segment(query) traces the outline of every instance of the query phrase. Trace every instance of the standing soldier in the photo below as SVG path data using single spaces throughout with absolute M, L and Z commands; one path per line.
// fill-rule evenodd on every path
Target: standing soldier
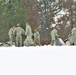
M 14 32 L 14 35 L 16 35 L 16 46 L 18 47 L 22 47 L 22 34 L 24 34 L 24 29 L 20 27 L 20 24 L 18 23 L 16 28 Z
M 56 46 L 58 44 L 57 41 L 58 43 L 57 39 L 58 33 L 57 35 L 57 30 L 54 28 L 51 32 L 50 34 L 51 36 L 52 43 L 50 44 L 54 45 L 55 42 Z
M 40 47 L 40 34 L 39 33 L 35 28 L 34 33 L 34 39 L 35 45 L 39 45 Z
M 15 38 L 14 32 L 16 28 L 16 26 L 13 26 L 13 42 L 15 42 L 16 36 Z
M 33 33 L 32 32 L 31 27 L 28 23 L 24 24 L 26 25 L 26 31 L 25 32 L 26 38 L 24 42 L 24 46 L 30 46 L 34 45 L 34 42 L 32 38 Z
M 9 36 L 10 44 L 13 44 L 14 40 L 14 34 L 15 26 L 14 26 L 11 28 L 10 29 L 8 33 Z
M 72 36 L 74 45 L 76 45 L 76 26 L 74 24 L 72 31 Z

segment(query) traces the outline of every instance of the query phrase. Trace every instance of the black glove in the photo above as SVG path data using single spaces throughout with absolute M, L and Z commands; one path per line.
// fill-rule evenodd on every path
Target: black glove
M 34 35 L 32 35 L 32 39 L 34 39 Z

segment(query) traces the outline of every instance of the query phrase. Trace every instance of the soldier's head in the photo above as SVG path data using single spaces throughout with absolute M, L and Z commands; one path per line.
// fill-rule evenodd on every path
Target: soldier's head
M 29 25 L 27 21 L 25 25 L 25 26 Z
M 37 29 L 35 29 L 34 32 L 37 32 Z
M 20 27 L 20 24 L 18 22 L 17 27 Z
M 17 26 L 13 26 L 13 29 L 17 28 L 15 27 Z
M 66 42 L 66 46 L 70 46 L 70 41 L 67 40 Z

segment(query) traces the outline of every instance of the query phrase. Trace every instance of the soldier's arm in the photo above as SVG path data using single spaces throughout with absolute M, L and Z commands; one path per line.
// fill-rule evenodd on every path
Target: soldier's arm
M 8 36 L 10 33 L 10 29 L 8 32 Z
M 8 34 L 10 35 L 11 34 L 11 30 L 10 28 Z
M 27 35 L 29 31 L 29 28 L 27 26 L 26 29 L 25 35 Z
M 40 35 L 38 31 L 37 33 L 37 37 L 40 38 Z
M 58 33 L 56 29 L 56 36 L 58 36 Z
M 23 28 L 22 30 L 22 34 L 25 34 L 25 32 Z
M 13 32 L 14 36 L 16 36 L 16 28 Z

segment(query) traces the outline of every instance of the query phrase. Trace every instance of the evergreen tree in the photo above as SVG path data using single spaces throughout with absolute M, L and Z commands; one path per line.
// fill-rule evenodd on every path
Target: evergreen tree
M 20 23 L 23 28 L 25 23 L 27 20 L 28 20 L 26 8 L 23 2 L 24 1 L 18 0 L 0 0 L 0 41 L 2 41 L 8 39 L 8 32 L 10 27 L 13 27 L 11 26 L 18 24 L 16 23 Z

